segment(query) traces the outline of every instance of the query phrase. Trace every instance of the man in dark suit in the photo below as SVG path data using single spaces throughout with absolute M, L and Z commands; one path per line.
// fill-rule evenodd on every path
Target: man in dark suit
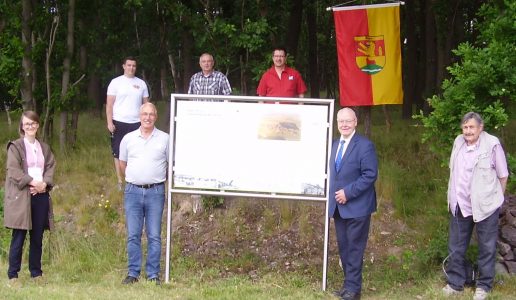
M 378 174 L 378 161 L 373 143 L 363 136 L 356 133 L 357 120 L 355 112 L 349 108 L 342 108 L 337 115 L 338 129 L 342 137 L 333 141 L 330 163 L 330 173 L 329 216 L 333 216 L 336 230 L 336 235 L 345 279 L 341 290 L 334 293 L 344 300 L 361 299 L 363 257 L 368 238 L 371 215 L 376 209 L 376 194 L 374 185 Z

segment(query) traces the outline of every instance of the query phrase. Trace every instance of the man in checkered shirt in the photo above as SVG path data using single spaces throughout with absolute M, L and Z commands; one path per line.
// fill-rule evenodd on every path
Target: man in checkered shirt
M 214 70 L 214 59 L 212 55 L 208 53 L 205 53 L 200 56 L 199 60 L 199 64 L 202 70 L 202 71 L 197 73 L 192 76 L 189 85 L 188 94 L 209 95 L 230 95 L 232 90 L 229 82 L 227 78 L 223 73 Z
M 188 91 L 188 94 L 207 95 L 230 95 L 232 91 L 230 84 L 227 78 L 223 73 L 214 70 L 214 59 L 212 55 L 208 53 L 203 53 L 198 60 L 202 71 L 194 74 L 191 78 Z M 193 202 L 193 210 L 195 214 L 200 208 L 202 211 L 202 197 L 199 195 L 191 195 Z M 197 101 L 218 102 L 222 100 L 204 99 L 193 99 Z

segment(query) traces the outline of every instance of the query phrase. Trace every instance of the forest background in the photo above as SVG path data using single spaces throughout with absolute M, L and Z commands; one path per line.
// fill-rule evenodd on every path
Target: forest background
M 122 297 L 143 296 L 132 290 L 115 296 L 124 267 L 123 220 L 121 197 L 109 183 L 114 181 L 110 164 L 103 109 L 107 83 L 120 74 L 123 56 L 130 55 L 138 58 L 138 75 L 148 83 L 152 100 L 160 106 L 160 128 L 168 128 L 166 113 L 169 93 L 185 93 L 191 75 L 198 70 L 198 56 L 204 52 L 211 52 L 216 60 L 216 68 L 227 75 L 236 95 L 253 95 L 260 76 L 271 64 L 271 45 L 285 45 L 289 53 L 289 63 L 301 72 L 309 88 L 309 97 L 339 99 L 333 16 L 326 8 L 341 2 L 296 0 L 286 1 L 173 1 L 161 0 L 93 1 L 23 1 L 0 1 L 0 99 L 7 114 L 2 121 L 2 144 L 16 137 L 16 125 L 20 110 L 35 109 L 43 116 L 42 137 L 53 145 L 59 160 L 58 187 L 54 193 L 61 229 L 55 233 L 47 263 L 56 277 L 50 279 L 51 290 L 29 285 L 25 297 L 39 292 L 62 299 L 79 288 L 75 284 L 86 284 L 94 294 L 107 290 L 106 296 Z M 397 298 L 432 297 L 441 283 L 438 266 L 446 254 L 446 213 L 443 202 L 447 175 L 445 165 L 453 137 L 459 132 L 459 118 L 469 110 L 479 111 L 486 120 L 486 129 L 502 138 L 513 171 L 515 164 L 514 112 L 516 76 L 513 72 L 516 56 L 516 1 L 413 0 L 401 5 L 404 105 L 360 110 L 359 119 L 369 119 L 369 126 L 359 128 L 370 135 L 377 146 L 384 173 L 378 184 L 381 203 L 370 251 L 379 255 L 370 261 L 371 284 L 365 294 L 393 295 Z M 307 296 L 323 299 L 329 295 L 317 292 L 320 273 L 320 209 L 311 204 L 293 205 L 269 201 L 261 202 L 257 215 L 249 215 L 249 201 L 234 199 L 224 204 L 225 210 L 209 210 L 202 214 L 186 215 L 176 232 L 181 245 L 175 248 L 173 260 L 179 267 L 174 274 L 180 298 L 200 296 L 218 298 L 214 290 L 223 290 L 222 298 L 239 298 L 234 289 L 242 289 L 244 296 L 262 299 Z M 280 255 L 255 255 L 238 249 L 245 247 L 263 248 L 263 252 L 275 252 L 309 258 L 298 264 Z M 221 247 L 207 247 L 208 240 L 214 240 L 228 248 L 229 253 L 216 252 L 220 260 L 202 260 L 197 256 Z M 254 219 L 262 228 L 258 246 L 243 243 L 257 233 L 245 222 Z M 0 268 L 4 270 L 9 231 L 2 230 Z M 501 296 L 516 294 L 509 285 L 499 287 Z M 284 239 L 284 247 L 268 245 L 264 240 Z M 340 275 L 334 267 L 329 282 L 337 286 Z M 160 297 L 167 294 L 144 287 L 144 291 Z M 514 194 L 515 184 L 511 177 L 508 192 Z M 372 4 L 380 1 L 356 1 L 351 4 Z M 5 153 L 1 151 L 0 162 L 4 166 Z M 218 220 L 217 227 L 204 222 Z M 71 283 L 71 290 L 62 287 L 64 283 Z M 0 173 L 0 182 L 4 182 L 6 174 Z M 220 228 L 216 233 L 205 227 Z M 234 234 L 235 225 L 243 232 Z

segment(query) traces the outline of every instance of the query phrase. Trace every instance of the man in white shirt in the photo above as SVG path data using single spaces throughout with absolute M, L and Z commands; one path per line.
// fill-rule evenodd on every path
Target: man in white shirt
M 107 90 L 106 107 L 107 128 L 111 134 L 111 144 L 119 190 L 122 190 L 122 176 L 120 170 L 119 159 L 119 146 L 122 139 L 127 133 L 138 129 L 140 125 L 139 116 L 139 110 L 141 105 L 149 101 L 149 95 L 147 86 L 145 82 L 139 78 L 135 76 L 137 65 L 136 59 L 132 57 L 126 57 L 122 65 L 124 74 L 113 79 L 110 83 Z
M 146 279 L 160 285 L 161 228 L 162 219 L 165 197 L 165 183 L 168 165 L 169 147 L 169 135 L 153 126 L 157 119 L 156 107 L 151 103 L 146 103 L 141 106 L 140 113 L 141 126 L 136 130 L 129 133 L 123 138 L 120 144 L 120 164 L 122 173 L 125 177 L 126 184 L 124 194 L 124 205 L 127 235 L 128 273 L 122 284 L 131 284 L 137 282 L 140 276 L 142 259 L 141 238 L 144 225 L 147 238 L 147 257 L 145 267 Z

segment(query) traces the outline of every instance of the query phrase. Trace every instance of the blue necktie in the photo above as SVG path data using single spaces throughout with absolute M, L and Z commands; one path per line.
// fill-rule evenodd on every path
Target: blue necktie
M 339 170 L 342 162 L 343 150 L 345 141 L 343 140 L 341 140 L 339 145 L 339 149 L 336 157 L 335 164 L 336 170 Z

